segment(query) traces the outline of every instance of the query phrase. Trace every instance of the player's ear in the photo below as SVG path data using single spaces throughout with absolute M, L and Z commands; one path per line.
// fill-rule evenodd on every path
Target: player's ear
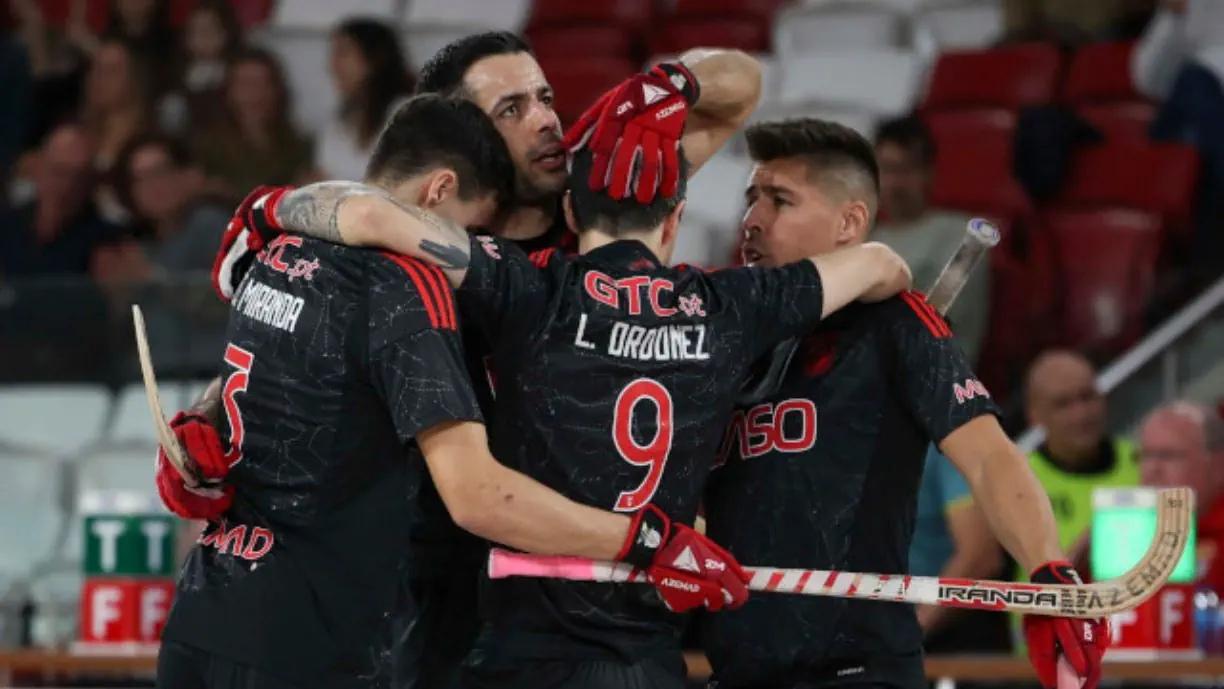
M 573 211 L 571 192 L 567 190 L 564 194 L 562 205 L 566 222 L 570 230 L 576 233 L 580 232 L 581 228 L 579 226 Z
M 440 168 L 431 175 L 423 193 L 422 206 L 428 209 L 436 206 L 457 195 L 459 182 L 456 172 L 447 168 Z
M 662 225 L 662 235 L 661 240 L 662 246 L 667 247 L 671 246 L 676 238 L 682 217 L 686 204 L 686 200 L 681 200 L 665 219 Z
M 838 245 L 852 244 L 866 239 L 869 230 L 870 212 L 866 203 L 860 200 L 855 200 L 847 203 L 843 208 L 837 239 Z

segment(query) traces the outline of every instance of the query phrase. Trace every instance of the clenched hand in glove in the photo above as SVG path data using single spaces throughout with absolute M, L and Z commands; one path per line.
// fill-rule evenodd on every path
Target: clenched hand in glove
M 177 441 L 197 466 L 204 485 L 190 488 L 168 459 L 164 450 L 159 447 L 156 468 L 156 482 L 163 504 L 173 513 L 186 519 L 216 520 L 232 505 L 234 488 L 223 483 L 231 467 L 238 457 L 237 453 L 226 451 L 216 430 L 202 414 L 190 412 L 179 412 L 170 423 Z
M 691 72 L 678 61 L 658 64 L 645 73 L 634 75 L 607 93 L 585 112 L 566 134 L 565 144 L 572 154 L 585 147 L 590 150 L 593 162 L 589 185 L 593 191 L 606 191 L 607 195 L 617 200 L 633 197 L 641 204 L 648 204 L 658 195 L 672 198 L 677 192 L 680 173 L 679 146 L 688 112 L 699 98 L 699 86 Z
M 712 610 L 738 607 L 747 601 L 749 576 L 730 554 L 703 535 L 684 525 L 672 523 L 662 511 L 652 505 L 646 505 L 635 514 L 625 543 L 617 559 L 644 571 L 664 602 L 671 611 L 679 613 L 702 607 Z
M 1095 689 L 1100 679 L 1102 658 L 1109 643 L 1109 627 L 1104 619 L 1079 619 L 1039 615 L 1025 615 L 1023 620 L 1028 656 L 1042 685 L 1048 689 L 1058 687 L 1058 661 L 1061 656 L 1082 681 L 1080 689 Z M 1075 570 L 1068 562 L 1049 562 L 1034 570 L 1030 577 L 1031 582 L 1045 584 L 1078 585 L 1084 582 Z

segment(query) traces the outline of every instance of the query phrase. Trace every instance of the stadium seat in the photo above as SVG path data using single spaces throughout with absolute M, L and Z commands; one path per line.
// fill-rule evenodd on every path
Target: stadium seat
M 105 449 L 94 449 L 81 455 L 77 462 L 79 491 L 83 494 L 94 492 L 135 500 L 147 505 L 160 505 L 154 474 L 156 455 L 145 449 L 112 447 Z
M 1131 76 L 1130 63 L 1134 42 L 1106 42 L 1102 43 L 1090 43 L 1079 49 L 1073 56 L 1068 67 L 1064 88 L 1064 96 L 1071 104 L 1143 101 L 1143 96 L 1135 90 Z
M 278 57 L 285 71 L 292 97 L 294 119 L 308 132 L 318 133 L 333 116 L 338 105 L 336 94 L 326 76 L 330 47 L 330 28 L 309 28 L 291 29 L 271 27 L 260 34 L 259 42 Z
M 654 0 L 619 0 L 615 2 L 575 2 L 571 0 L 534 0 L 528 24 L 530 28 L 553 25 L 582 24 L 622 25 L 636 31 L 643 31 L 647 29 L 654 15 Z
M 757 17 L 745 16 L 743 17 L 711 18 L 669 18 L 651 39 L 651 51 L 655 53 L 681 53 L 692 48 L 712 45 L 727 48 L 733 48 L 749 52 L 770 52 L 770 34 L 768 21 Z
M 61 27 L 66 24 L 71 14 L 73 4 L 80 0 L 41 0 L 37 3 L 42 12 L 44 20 L 49 26 Z M 110 13 L 110 0 L 94 0 L 86 4 L 88 25 L 95 31 L 102 31 L 107 24 Z
M 339 2 L 332 0 L 276 0 L 270 23 L 276 27 L 300 29 L 307 28 L 311 29 L 328 30 L 349 17 L 357 16 L 397 23 L 399 19 L 399 0 L 346 0 Z
M 912 107 L 921 81 L 923 65 L 917 54 L 904 51 L 859 51 L 784 57 L 781 62 L 782 76 L 778 104 L 787 107 L 803 105 L 827 106 L 871 112 L 879 116 L 893 116 L 908 112 Z
M 0 596 L 14 579 L 24 577 L 33 565 L 52 555 L 56 538 L 64 516 L 59 505 L 61 463 L 45 457 L 7 453 L 0 453 L 0 525 Z
M 103 431 L 100 439 L 102 445 L 122 445 L 127 447 L 154 448 L 158 440 L 149 407 L 145 390 L 142 384 L 132 384 L 121 389 L 115 397 L 109 422 Z M 166 418 L 172 418 L 177 412 L 190 406 L 202 391 L 205 384 L 192 382 L 162 381 L 159 385 L 159 395 Z
M 531 10 L 531 0 L 498 0 L 494 3 L 483 0 L 408 0 L 404 18 L 405 23 L 410 26 L 434 26 L 443 27 L 466 26 L 481 29 L 492 29 L 518 31 L 523 27 Z
M 619 25 L 578 24 L 580 25 L 547 25 L 527 30 L 527 37 L 538 59 L 558 59 L 594 57 L 618 57 L 631 60 L 638 37 L 636 33 Z
M 1133 142 L 1144 142 L 1148 140 L 1148 131 L 1155 114 L 1155 106 L 1147 101 L 1126 102 L 1080 105 L 1075 107 L 1077 114 L 1101 132 L 1108 141 Z
M 268 20 L 274 8 L 275 0 L 231 0 L 244 27 L 249 28 L 263 24 Z M 180 26 L 184 23 L 199 0 L 171 0 L 171 23 L 175 26 Z
M 1011 142 L 1016 122 L 1015 112 L 999 109 L 969 109 L 927 113 L 922 117 L 938 146 L 942 142 L 948 142 L 948 145 L 956 145 L 962 142 L 972 142 L 985 138 Z
M 607 90 L 637 70 L 635 64 L 622 58 L 592 57 L 581 59 L 568 59 L 556 56 L 546 58 L 541 55 L 541 65 L 556 93 L 555 107 L 564 125 L 572 122 Z
M 410 25 L 400 32 L 400 38 L 410 70 L 417 71 L 441 49 L 452 42 L 478 31 L 485 30 L 481 27 L 467 26 L 416 26 Z
M 996 42 L 1003 34 L 1003 14 L 1000 0 L 954 0 L 950 2 L 937 0 L 928 3 L 917 11 L 914 18 L 914 30 L 917 40 L 931 41 L 937 51 L 984 49 Z
M 941 55 L 937 61 L 923 105 L 924 110 L 933 111 L 961 108 L 988 107 L 1012 109 L 1051 103 L 1056 97 L 1062 57 L 1053 45 L 1027 44 L 977 52 L 952 52 Z
M 1030 200 L 1012 172 L 1012 145 L 1010 139 L 1001 137 L 975 139 L 967 137 L 938 143 L 930 195 L 931 204 L 937 207 L 965 212 L 986 217 L 1001 223 L 1004 246 L 1011 246 L 1013 232 L 1026 223 L 1034 212 Z
M 0 386 L 0 447 L 50 455 L 61 455 L 73 453 L 97 437 L 107 413 L 110 397 L 104 388 L 87 385 L 12 385 Z
M 905 24 L 905 16 L 891 7 L 866 3 L 843 4 L 821 6 L 795 5 L 778 12 L 773 21 L 773 45 L 776 53 L 788 55 L 817 52 L 852 50 L 887 49 L 901 46 Z
M 675 17 L 742 17 L 749 16 L 765 20 L 769 20 L 780 7 L 785 4 L 787 0 L 673 0 L 669 15 Z
M 1199 162 L 1196 152 L 1191 148 L 1182 145 L 1139 142 L 1118 142 L 1095 146 L 1084 150 L 1075 156 L 1057 206 L 1064 208 L 1085 209 L 1122 208 L 1149 212 L 1158 215 L 1167 229 L 1179 233 L 1188 229 L 1195 209 Z
M 1114 354 L 1134 343 L 1143 333 L 1142 314 L 1154 285 L 1162 231 L 1160 216 L 1132 210 L 1090 210 L 1086 211 L 1051 211 L 1043 215 L 1043 229 L 1053 246 L 1059 270 L 1059 298 L 1062 309 L 1062 330 L 1069 340 L 1066 344 L 1087 351 Z

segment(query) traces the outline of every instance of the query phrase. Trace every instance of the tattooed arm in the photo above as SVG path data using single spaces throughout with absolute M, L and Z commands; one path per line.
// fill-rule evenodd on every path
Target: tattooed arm
M 463 281 L 470 259 L 470 238 L 464 229 L 430 211 L 400 202 L 382 188 L 354 182 L 329 181 L 309 185 L 291 191 L 282 198 L 276 209 L 276 221 L 286 230 L 304 234 L 335 243 L 384 249 L 425 260 L 442 268 L 455 288 Z

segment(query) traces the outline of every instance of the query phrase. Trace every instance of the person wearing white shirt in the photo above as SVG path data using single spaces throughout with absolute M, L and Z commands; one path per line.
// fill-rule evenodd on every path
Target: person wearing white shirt
M 320 134 L 316 149 L 316 166 L 318 175 L 327 179 L 363 180 L 368 157 L 379 134 L 395 109 L 412 94 L 413 82 L 395 31 L 386 24 L 370 19 L 350 19 L 340 24 L 332 36 L 330 63 L 331 76 L 340 101 L 340 106 L 333 120 L 328 123 Z

